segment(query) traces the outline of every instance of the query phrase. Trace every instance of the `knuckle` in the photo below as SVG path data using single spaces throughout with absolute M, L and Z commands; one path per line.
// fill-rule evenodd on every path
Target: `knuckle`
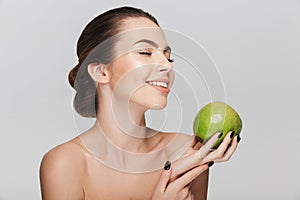
M 226 162 L 230 160 L 228 159 L 230 158 L 226 157 L 222 160 Z
M 216 158 L 220 159 L 221 158 L 223 157 L 223 153 L 217 150 L 215 153 Z
M 228 155 L 230 156 L 227 156 L 227 161 L 229 161 L 231 159 L 232 155 Z
M 224 156 L 222 160 L 226 162 L 230 160 L 231 156 Z
M 194 156 L 195 160 L 198 160 L 196 161 L 201 160 L 202 155 L 201 157 L 201 151 L 197 151 L 195 155 Z
M 202 149 L 201 149 L 198 151 L 197 152 L 195 155 L 195 159 L 198 161 L 199 161 L 203 160 L 205 156 Z

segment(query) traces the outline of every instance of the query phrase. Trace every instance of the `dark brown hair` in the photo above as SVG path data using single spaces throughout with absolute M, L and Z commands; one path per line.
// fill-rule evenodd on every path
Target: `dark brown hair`
M 88 73 L 87 68 L 88 64 L 93 63 L 97 63 L 108 64 L 112 62 L 113 57 L 113 46 L 110 40 L 110 45 L 100 45 L 119 32 L 122 23 L 126 18 L 135 17 L 144 17 L 149 19 L 159 26 L 157 20 L 150 14 L 140 9 L 131 7 L 121 7 L 112 9 L 101 14 L 95 18 L 85 27 L 80 36 L 77 43 L 77 49 L 78 63 L 69 73 L 68 79 L 71 86 L 77 91 L 73 102 L 73 106 L 77 113 L 85 117 L 96 117 L 97 106 L 98 104 L 95 83 Z

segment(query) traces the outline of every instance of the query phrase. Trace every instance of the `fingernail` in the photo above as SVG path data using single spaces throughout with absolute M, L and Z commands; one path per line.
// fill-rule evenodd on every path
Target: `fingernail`
M 214 162 L 212 161 L 208 163 L 208 167 L 212 167 L 210 166 L 214 165 Z
M 164 170 L 169 170 L 171 165 L 171 162 L 170 161 L 166 161 L 165 165 L 164 166 Z
M 241 139 L 240 135 L 238 135 L 237 138 L 237 142 L 239 143 Z
M 198 136 L 195 136 L 196 140 L 197 141 L 201 143 L 204 141 Z
M 234 134 L 234 131 L 232 131 L 230 135 L 230 138 L 233 138 Z
M 219 139 L 223 134 L 224 133 L 220 133 L 218 136 Z

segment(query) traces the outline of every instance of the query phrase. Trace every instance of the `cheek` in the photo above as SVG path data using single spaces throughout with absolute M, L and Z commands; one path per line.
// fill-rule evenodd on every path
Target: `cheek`
M 149 67 L 145 67 L 145 65 L 141 62 L 137 61 L 137 58 L 132 54 L 127 54 L 117 59 L 111 66 L 111 82 L 115 85 L 123 79 L 124 79 L 123 82 L 125 82 L 124 80 L 140 81 L 140 82 L 145 78 L 147 77 L 147 73 L 149 73 Z
M 123 63 L 122 65 L 114 66 L 114 70 L 112 70 L 111 85 L 112 88 L 115 96 L 119 96 L 120 97 L 129 99 L 133 94 L 145 85 L 145 82 L 148 78 L 152 71 L 151 67 L 147 66 L 142 66 L 136 65 L 136 63 L 132 63 L 126 62 L 128 63 Z
M 121 81 L 122 76 L 126 73 L 126 66 L 121 66 L 117 63 L 113 63 L 110 67 L 110 84 L 112 88 L 116 88 L 115 87 L 117 84 L 120 79 Z

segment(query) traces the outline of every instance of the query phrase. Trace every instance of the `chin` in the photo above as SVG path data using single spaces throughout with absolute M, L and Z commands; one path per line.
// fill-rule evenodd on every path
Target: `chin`
M 136 104 L 142 107 L 144 107 L 144 110 L 162 110 L 166 107 L 167 103 L 167 100 L 159 100 L 161 101 L 155 100 L 157 101 L 147 101 L 139 102 L 135 102 Z
M 149 109 L 157 110 L 161 110 L 165 108 L 167 104 L 168 103 L 162 103 L 158 104 L 153 104 Z
M 136 93 L 131 99 L 131 102 L 145 108 L 145 110 L 161 110 L 165 108 L 167 104 L 167 96 L 159 95 L 154 95 L 144 94 L 146 93 L 140 94 Z
M 167 104 L 167 100 L 159 100 L 161 101 L 156 101 L 149 104 L 148 109 L 157 110 L 161 110 L 165 108 Z

